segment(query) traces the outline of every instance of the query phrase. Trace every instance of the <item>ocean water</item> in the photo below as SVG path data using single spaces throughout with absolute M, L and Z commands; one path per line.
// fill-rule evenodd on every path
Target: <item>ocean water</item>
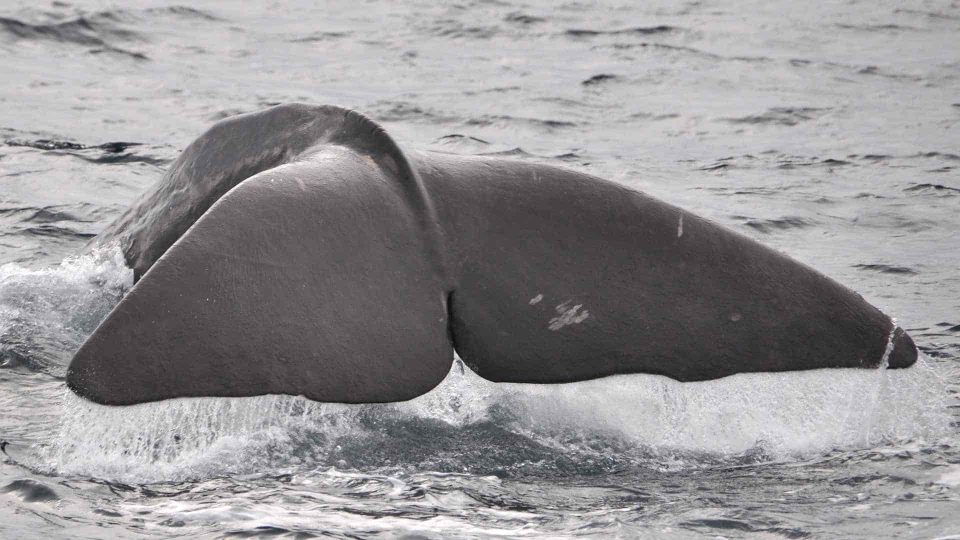
M 444 537 L 853 538 L 960 538 L 960 13 L 957 1 L 790 2 L 786 1 L 593 2 L 499 1 L 187 3 L 60 1 L 0 4 L 0 436 L 0 538 Z M 84 252 L 82 247 L 161 174 L 187 143 L 218 119 L 292 100 L 354 107 L 382 123 L 402 146 L 468 154 L 495 153 L 574 168 L 623 183 L 715 220 L 789 254 L 860 292 L 911 332 L 924 356 L 913 370 L 839 370 L 739 375 L 716 381 L 682 384 L 657 376 L 623 376 L 556 386 L 490 384 L 453 359 L 447 379 L 435 390 L 407 403 L 380 405 L 321 404 L 290 396 L 179 400 L 122 408 L 98 407 L 67 392 L 62 377 L 71 355 L 133 283 L 118 251 Z

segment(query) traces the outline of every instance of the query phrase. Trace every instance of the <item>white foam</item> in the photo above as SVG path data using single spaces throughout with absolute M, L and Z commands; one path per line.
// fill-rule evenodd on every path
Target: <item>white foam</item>
M 441 421 L 456 429 L 491 420 L 491 409 L 501 407 L 512 412 L 504 427 L 563 451 L 571 433 L 610 438 L 660 454 L 735 455 L 759 448 L 773 459 L 800 457 L 837 448 L 869 447 L 884 442 L 923 439 L 934 440 L 949 433 L 945 386 L 935 369 L 923 361 L 909 370 L 826 370 L 780 373 L 741 374 L 714 381 L 683 383 L 653 375 L 625 375 L 562 385 L 496 384 L 484 380 L 457 362 L 442 384 L 428 394 L 404 403 L 359 405 L 323 404 L 292 396 L 265 396 L 250 398 L 186 398 L 126 407 L 98 406 L 65 392 L 65 410 L 55 443 L 46 449 L 47 466 L 64 474 L 76 474 L 139 482 L 262 472 L 265 454 L 285 455 L 284 465 L 295 467 L 306 465 L 342 437 L 364 438 L 366 429 L 358 419 L 371 414 L 388 421 L 419 418 Z
M 944 436 L 949 428 L 944 381 L 929 364 L 921 360 L 915 368 L 906 370 L 834 369 L 779 373 L 740 374 L 713 381 L 682 383 L 661 376 L 627 375 L 552 387 L 519 384 L 514 401 L 531 426 L 550 426 L 557 430 L 573 424 L 624 436 L 635 443 L 670 451 L 739 454 L 759 447 L 772 457 L 783 458 L 820 452 L 839 447 L 868 447 L 885 441 Z
M 43 365 L 35 366 L 60 371 L 75 349 L 132 285 L 134 273 L 126 266 L 119 246 L 112 245 L 89 251 L 82 255 L 65 259 L 57 266 L 34 270 L 12 263 L 0 265 L 0 336 L 11 336 L 3 341 L 4 362 L 10 362 L 15 353 L 20 352 Z M 18 346 L 25 349 L 21 351 L 10 350 Z

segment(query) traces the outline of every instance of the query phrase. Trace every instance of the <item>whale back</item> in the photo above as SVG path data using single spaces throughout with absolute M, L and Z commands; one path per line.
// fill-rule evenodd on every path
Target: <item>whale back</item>
M 442 381 L 455 350 L 480 375 L 494 381 L 559 383 L 622 373 L 654 373 L 685 381 L 709 379 L 741 372 L 845 367 L 908 366 L 917 358 L 912 341 L 890 319 L 849 289 L 769 248 L 671 205 L 598 178 L 550 166 L 491 157 L 469 157 L 430 153 L 404 154 L 381 128 L 361 115 L 339 108 L 290 105 L 222 121 L 188 147 L 161 181 L 102 235 L 101 242 L 120 240 L 139 280 L 73 357 L 66 384 L 77 393 L 101 404 L 122 405 L 179 397 L 299 394 L 321 402 L 398 402 L 418 396 Z

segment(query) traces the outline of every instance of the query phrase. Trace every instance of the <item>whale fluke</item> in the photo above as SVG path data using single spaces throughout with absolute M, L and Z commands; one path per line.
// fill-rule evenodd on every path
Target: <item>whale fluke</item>
M 165 177 L 96 241 L 120 241 L 138 282 L 80 349 L 68 369 L 67 383 L 76 393 L 101 404 L 122 405 L 188 396 L 303 395 L 313 400 L 345 403 L 403 401 L 427 392 L 447 374 L 454 350 L 480 375 L 494 381 L 552 383 L 575 381 L 622 373 L 654 373 L 689 382 L 744 372 L 844 367 L 910 366 L 918 354 L 909 336 L 853 291 L 761 244 L 680 209 L 614 183 L 560 168 L 505 159 L 402 151 L 380 127 L 362 115 L 336 107 L 293 104 L 232 118 L 217 124 L 186 149 Z

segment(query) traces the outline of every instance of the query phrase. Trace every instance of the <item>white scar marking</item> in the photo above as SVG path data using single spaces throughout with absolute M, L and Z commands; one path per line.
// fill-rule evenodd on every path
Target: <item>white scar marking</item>
M 879 368 L 884 369 L 889 366 L 889 358 L 893 351 L 895 346 L 895 342 L 894 339 L 898 325 L 895 318 L 891 318 L 891 324 L 892 326 L 889 334 L 887 338 L 887 342 L 880 364 Z
M 589 313 L 586 309 L 578 313 L 583 304 L 579 304 L 569 307 L 570 300 L 557 306 L 555 309 L 559 316 L 550 319 L 548 328 L 553 331 L 557 331 L 566 326 L 574 324 L 580 324 L 589 317 Z
M 537 294 L 537 295 L 529 300 L 528 304 L 531 305 L 535 305 L 542 301 L 544 297 L 543 294 Z
M 678 238 L 682 237 L 683 233 L 683 215 L 681 212 L 679 219 L 677 231 L 677 236 Z

